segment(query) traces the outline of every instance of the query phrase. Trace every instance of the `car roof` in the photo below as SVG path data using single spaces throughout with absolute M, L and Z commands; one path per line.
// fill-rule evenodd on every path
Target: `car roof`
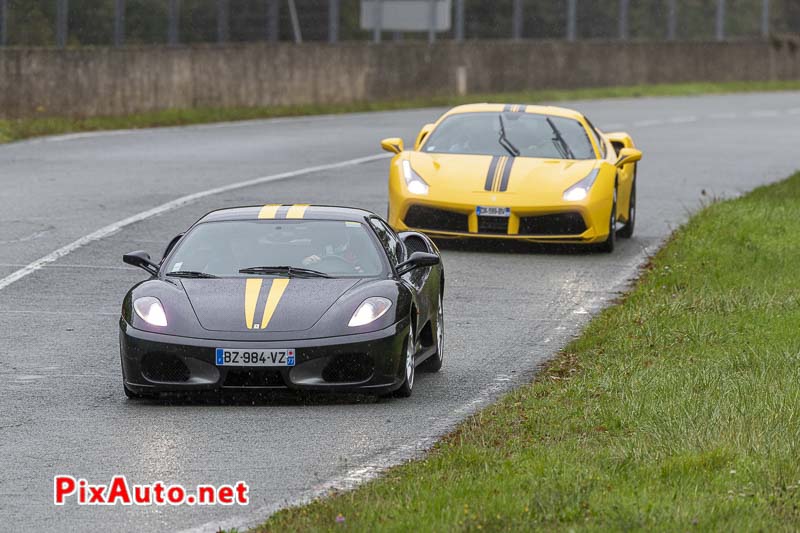
M 367 216 L 376 216 L 370 211 L 356 208 L 333 206 L 302 204 L 264 204 L 260 205 L 225 208 L 213 211 L 202 217 L 197 223 L 240 220 L 265 220 L 304 219 L 350 221 L 362 222 Z
M 451 109 L 445 113 L 444 117 L 456 114 L 488 112 L 520 112 L 545 115 L 580 120 L 584 118 L 582 113 L 571 109 L 553 106 L 530 105 L 524 104 L 490 103 L 477 103 L 458 106 Z

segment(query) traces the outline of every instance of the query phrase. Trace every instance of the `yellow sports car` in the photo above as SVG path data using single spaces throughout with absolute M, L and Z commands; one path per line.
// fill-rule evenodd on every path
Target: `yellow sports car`
M 382 148 L 395 154 L 390 168 L 388 221 L 397 231 L 418 230 L 439 238 L 462 238 L 467 237 L 511 239 L 538 242 L 594 244 L 606 252 L 613 252 L 616 236 L 629 237 L 633 234 L 636 211 L 636 163 L 642 156 L 627 133 L 601 133 L 580 113 L 565 108 L 525 105 L 476 104 L 457 107 L 447 112 L 435 123 L 424 126 L 418 136 L 413 150 L 405 150 L 401 138 L 383 139 Z

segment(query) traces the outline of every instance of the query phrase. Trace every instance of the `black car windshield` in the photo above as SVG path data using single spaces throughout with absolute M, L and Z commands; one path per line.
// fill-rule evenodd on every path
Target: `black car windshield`
M 488 155 L 495 156 L 510 155 L 508 150 L 501 142 L 503 127 L 505 130 L 505 138 L 524 157 L 559 159 L 595 159 L 596 156 L 584 126 L 575 119 L 529 113 L 497 112 L 458 113 L 449 116 L 431 133 L 422 150 L 427 153 Z
M 203 273 L 218 277 L 251 277 L 258 275 L 317 277 L 373 277 L 385 273 L 385 262 L 382 258 L 380 244 L 369 235 L 367 227 L 359 222 L 323 220 L 242 220 L 201 223 L 184 237 L 162 270 L 166 276 L 186 277 L 186 273 Z

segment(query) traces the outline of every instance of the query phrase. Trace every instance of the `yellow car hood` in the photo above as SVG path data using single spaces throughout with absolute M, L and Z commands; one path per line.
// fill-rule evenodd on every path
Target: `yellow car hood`
M 516 203 L 535 196 L 538 202 L 560 201 L 565 190 L 587 176 L 597 165 L 597 160 L 562 160 L 520 157 L 495 157 L 486 155 L 430 154 L 419 152 L 409 152 L 408 157 L 412 167 L 429 185 L 431 194 L 439 198 L 463 199 L 467 196 L 486 198 L 496 197 L 496 201 Z

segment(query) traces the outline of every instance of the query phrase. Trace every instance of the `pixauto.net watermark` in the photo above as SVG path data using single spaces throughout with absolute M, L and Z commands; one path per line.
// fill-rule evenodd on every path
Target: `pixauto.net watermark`
M 54 479 L 54 505 L 64 505 L 68 502 L 89 506 L 100 505 L 170 505 L 174 506 L 185 505 L 249 505 L 249 486 L 241 480 L 233 484 L 211 485 L 198 485 L 190 490 L 180 484 L 166 484 L 160 481 L 148 484 L 129 484 L 123 475 L 113 476 L 108 484 L 93 484 L 81 479 L 68 475 L 56 475 Z

